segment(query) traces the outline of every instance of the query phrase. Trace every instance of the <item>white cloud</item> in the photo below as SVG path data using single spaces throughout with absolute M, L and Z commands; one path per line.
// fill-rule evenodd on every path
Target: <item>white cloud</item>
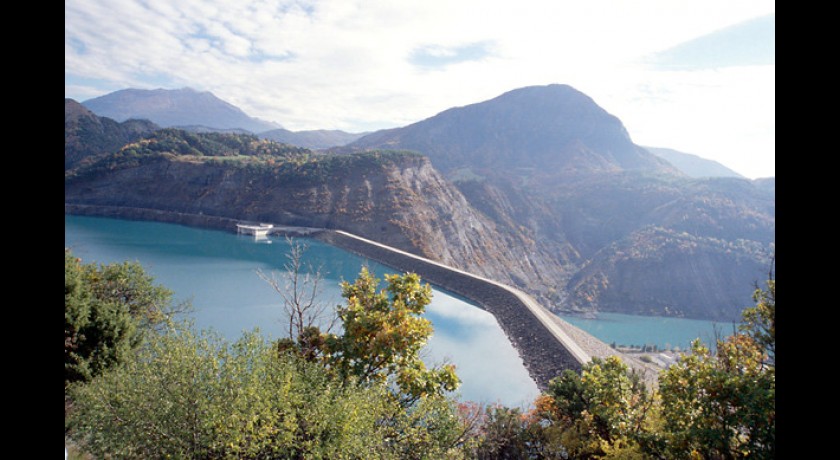
M 272 0 L 250 1 L 199 0 L 165 1 L 115 0 L 66 0 L 65 5 L 65 95 L 82 100 L 123 87 L 189 87 L 210 91 L 257 117 L 278 122 L 291 129 L 334 128 L 359 131 L 409 124 L 451 107 L 480 102 L 521 86 L 568 82 L 622 119 L 636 142 L 676 148 L 718 160 L 746 175 L 774 174 L 774 66 L 713 72 L 660 72 L 637 64 L 640 58 L 730 25 L 773 12 L 775 3 L 765 0 L 733 2 L 718 0 L 675 2 L 668 0 L 523 1 L 375 0 Z M 417 49 L 442 58 L 434 68 L 415 65 L 410 60 Z M 477 59 L 456 59 L 465 48 L 479 43 L 487 46 Z M 762 157 L 745 161 L 734 159 L 744 152 L 764 152 Z

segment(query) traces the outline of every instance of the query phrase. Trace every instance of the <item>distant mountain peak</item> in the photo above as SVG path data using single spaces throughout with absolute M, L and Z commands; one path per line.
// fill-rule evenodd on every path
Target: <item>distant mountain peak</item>
M 527 181 L 534 179 L 544 183 L 554 182 L 559 177 L 597 172 L 616 172 L 626 170 L 646 170 L 679 174 L 673 167 L 633 143 L 621 121 L 596 104 L 589 96 L 564 83 L 515 89 L 489 100 L 447 110 L 427 119 L 402 128 L 380 131 L 363 137 L 349 146 L 357 148 L 387 147 L 416 150 L 429 156 L 436 167 L 447 173 L 465 168 L 479 168 L 491 174 L 510 175 L 518 169 Z M 533 173 L 526 172 L 523 168 L 533 168 Z
M 271 140 L 292 145 L 313 149 L 324 149 L 346 145 L 362 137 L 365 133 L 349 133 L 339 130 L 309 130 L 296 132 L 284 129 L 277 129 L 261 133 L 260 137 Z
M 651 153 L 667 161 L 689 177 L 697 178 L 716 177 L 727 177 L 744 178 L 744 176 L 716 161 L 703 158 L 699 156 L 667 148 L 651 147 L 644 147 Z
M 251 117 L 239 108 L 217 97 L 209 91 L 199 91 L 189 87 L 178 89 L 166 89 L 160 88 L 151 90 L 130 88 L 116 91 L 106 95 L 84 101 L 83 105 L 98 115 L 108 117 L 118 121 L 124 121 L 131 118 L 148 119 L 163 127 L 184 126 L 195 125 L 218 129 L 241 129 L 257 133 L 279 128 L 280 125 Z

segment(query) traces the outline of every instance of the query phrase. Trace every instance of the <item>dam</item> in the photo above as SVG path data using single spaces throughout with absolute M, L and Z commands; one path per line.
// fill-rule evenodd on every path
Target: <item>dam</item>
M 339 230 L 325 230 L 311 236 L 317 239 L 400 270 L 417 273 L 424 280 L 467 298 L 495 316 L 508 338 L 519 352 L 529 373 L 541 390 L 547 389 L 548 382 L 566 369 L 578 370 L 592 358 L 560 328 L 549 315 L 552 315 L 528 295 L 519 290 L 485 278 L 394 248 Z
M 402 271 L 416 272 L 424 280 L 468 299 L 494 315 L 508 339 L 518 351 L 529 374 L 541 390 L 546 390 L 549 381 L 567 369 L 578 371 L 592 357 L 557 324 L 560 320 L 525 293 L 515 288 L 343 231 L 305 227 L 296 227 L 272 224 L 266 234 L 282 234 L 310 237 Z M 65 204 L 65 212 L 69 214 L 86 215 L 167 222 L 199 227 L 221 229 L 237 233 L 238 225 L 252 225 L 239 220 L 223 217 L 130 207 Z

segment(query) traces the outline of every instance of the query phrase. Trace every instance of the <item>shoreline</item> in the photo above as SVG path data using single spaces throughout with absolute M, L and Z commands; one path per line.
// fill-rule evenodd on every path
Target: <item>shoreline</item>
M 632 368 L 643 372 L 649 381 L 652 369 L 634 357 L 614 350 L 602 341 L 561 319 L 518 289 L 444 265 L 434 261 L 339 230 L 328 229 L 308 230 L 307 236 L 384 264 L 398 270 L 415 272 L 428 282 L 467 298 L 494 316 L 510 342 L 517 351 L 531 377 L 542 391 L 548 388 L 548 381 L 568 369 L 580 373 L 582 364 L 594 357 L 603 358 L 610 355 L 618 355 Z M 223 230 L 235 232 L 240 219 L 143 208 L 75 204 L 65 203 L 65 214 L 175 223 L 194 227 Z M 278 224 L 291 234 L 295 229 Z

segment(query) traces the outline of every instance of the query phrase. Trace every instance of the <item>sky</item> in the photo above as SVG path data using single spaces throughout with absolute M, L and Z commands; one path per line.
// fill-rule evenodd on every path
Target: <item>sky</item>
M 449 108 L 481 102 L 522 86 L 567 83 L 593 98 L 596 103 L 622 120 L 635 144 L 670 148 L 712 159 L 750 178 L 775 176 L 775 1 L 760 0 L 506 0 L 65 0 L 65 96 L 82 101 L 124 88 L 189 88 L 210 92 L 252 115 L 292 130 L 327 129 L 361 132 L 403 126 L 432 116 Z

